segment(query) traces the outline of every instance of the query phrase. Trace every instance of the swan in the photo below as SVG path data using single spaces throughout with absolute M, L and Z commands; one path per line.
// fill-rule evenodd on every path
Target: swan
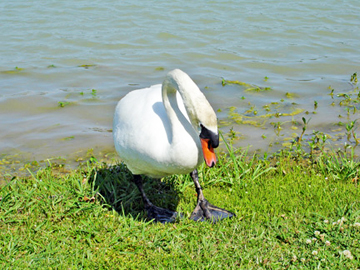
M 148 88 L 131 91 L 117 103 L 113 121 L 113 137 L 116 150 L 122 160 L 133 174 L 133 180 L 140 192 L 148 218 L 161 222 L 173 222 L 179 214 L 153 205 L 144 192 L 141 174 L 154 178 L 160 178 L 175 174 L 190 174 L 194 182 L 198 197 L 196 206 L 190 218 L 196 221 L 210 220 L 215 222 L 221 219 L 234 216 L 234 214 L 226 210 L 210 204 L 204 197 L 198 178 L 197 167 L 205 160 L 207 166 L 212 167 L 216 164 L 216 156 L 213 149 L 219 146 L 219 137 L 216 114 L 204 95 L 188 75 L 179 69 L 175 69 L 167 74 L 162 84 L 154 85 Z

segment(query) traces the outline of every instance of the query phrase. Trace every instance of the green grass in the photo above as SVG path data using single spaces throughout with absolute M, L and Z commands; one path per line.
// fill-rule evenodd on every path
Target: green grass
M 210 170 L 204 166 L 198 170 L 205 196 L 211 203 L 236 213 L 236 217 L 213 224 L 206 222 L 194 222 L 188 219 L 196 203 L 196 194 L 189 176 L 173 176 L 159 181 L 147 179 L 144 186 L 154 204 L 182 212 L 186 217 L 175 223 L 167 224 L 154 223 L 146 220 L 139 193 L 131 180 L 131 175 L 124 165 L 109 166 L 89 162 L 84 166 L 61 175 L 52 165 L 28 177 L 9 177 L 8 183 L 0 189 L 0 265 L 1 269 L 147 269 L 316 269 L 360 269 L 360 192 L 358 186 L 358 164 L 351 156 L 332 154 L 322 154 L 316 158 L 294 158 L 289 154 L 281 153 L 265 160 L 236 151 L 228 145 L 229 154 L 220 154 L 218 165 Z

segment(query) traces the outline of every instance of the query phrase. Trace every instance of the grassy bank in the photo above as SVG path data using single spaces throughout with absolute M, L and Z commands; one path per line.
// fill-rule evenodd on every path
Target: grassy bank
M 214 224 L 206 222 L 198 223 L 187 220 L 196 203 L 196 194 L 189 176 L 176 176 L 158 181 L 147 181 L 145 187 L 155 204 L 182 212 L 186 217 L 173 224 L 157 224 L 145 219 L 139 194 L 134 184 L 130 182 L 131 176 L 124 165 L 111 166 L 90 162 L 66 174 L 60 173 L 51 165 L 28 177 L 16 177 L 0 189 L 0 265 L 2 269 L 45 268 L 68 269 L 136 269 L 157 268 L 224 269 L 228 268 L 253 269 L 308 269 L 321 268 L 336 269 L 343 268 L 360 269 L 360 192 L 358 186 L 358 165 L 352 157 L 332 153 L 305 157 L 283 152 L 265 160 L 256 157 L 248 158 L 244 152 L 237 152 L 230 149 L 230 153 L 220 155 L 218 165 L 211 169 L 202 167 L 199 171 L 205 195 L 211 203 L 237 213 L 235 218 Z

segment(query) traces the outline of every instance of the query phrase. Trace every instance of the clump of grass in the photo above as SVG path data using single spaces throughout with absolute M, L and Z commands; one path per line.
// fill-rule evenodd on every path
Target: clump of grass
M 335 180 L 347 181 L 352 180 L 350 181 L 354 182 L 356 186 L 359 175 L 360 163 L 354 160 L 354 153 L 353 149 L 350 153 L 350 156 L 345 152 L 338 151 L 337 153 L 334 153 L 330 156 L 324 156 L 318 160 L 318 166 L 324 175 Z
M 141 197 L 131 179 L 131 175 L 124 164 L 110 165 L 99 163 L 94 156 L 75 170 L 59 173 L 51 164 L 28 177 L 15 177 L 0 189 L 0 265 L 3 269 L 12 268 L 121 268 L 125 269 L 154 268 L 231 268 L 250 269 L 255 268 L 284 269 L 314 268 L 353 269 L 360 267 L 360 192 L 356 182 L 358 178 L 358 165 L 353 156 L 323 153 L 320 159 L 315 160 L 295 156 L 286 149 L 266 159 L 259 158 L 255 155 L 249 157 L 248 152 L 237 149 L 226 143 L 227 151 L 220 153 L 218 165 L 211 169 L 201 166 L 199 172 L 205 196 L 211 203 L 235 212 L 237 217 L 214 224 L 187 220 L 196 203 L 196 193 L 189 175 L 177 175 L 158 181 L 147 179 L 144 184 L 151 200 L 158 205 L 182 212 L 186 217 L 173 224 L 159 224 L 146 220 L 142 207 Z

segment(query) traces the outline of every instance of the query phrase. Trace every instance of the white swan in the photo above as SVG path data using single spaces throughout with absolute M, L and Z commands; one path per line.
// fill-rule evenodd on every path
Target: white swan
M 153 205 L 147 197 L 142 187 L 142 180 L 140 175 L 145 175 L 155 178 L 159 178 L 174 174 L 183 174 L 190 173 L 194 181 L 198 195 L 198 204 L 191 218 L 195 220 L 213 219 L 215 221 L 222 218 L 234 216 L 232 212 L 210 205 L 204 197 L 198 180 L 196 168 L 205 160 L 209 167 L 215 166 L 216 158 L 213 150 L 219 143 L 216 114 L 204 95 L 187 74 L 177 69 L 168 73 L 162 85 L 155 85 L 148 88 L 132 91 L 120 100 L 115 110 L 113 126 L 113 134 L 115 147 L 119 155 L 134 175 L 134 180 L 141 193 L 149 218 L 162 222 L 173 221 L 176 213 Z

